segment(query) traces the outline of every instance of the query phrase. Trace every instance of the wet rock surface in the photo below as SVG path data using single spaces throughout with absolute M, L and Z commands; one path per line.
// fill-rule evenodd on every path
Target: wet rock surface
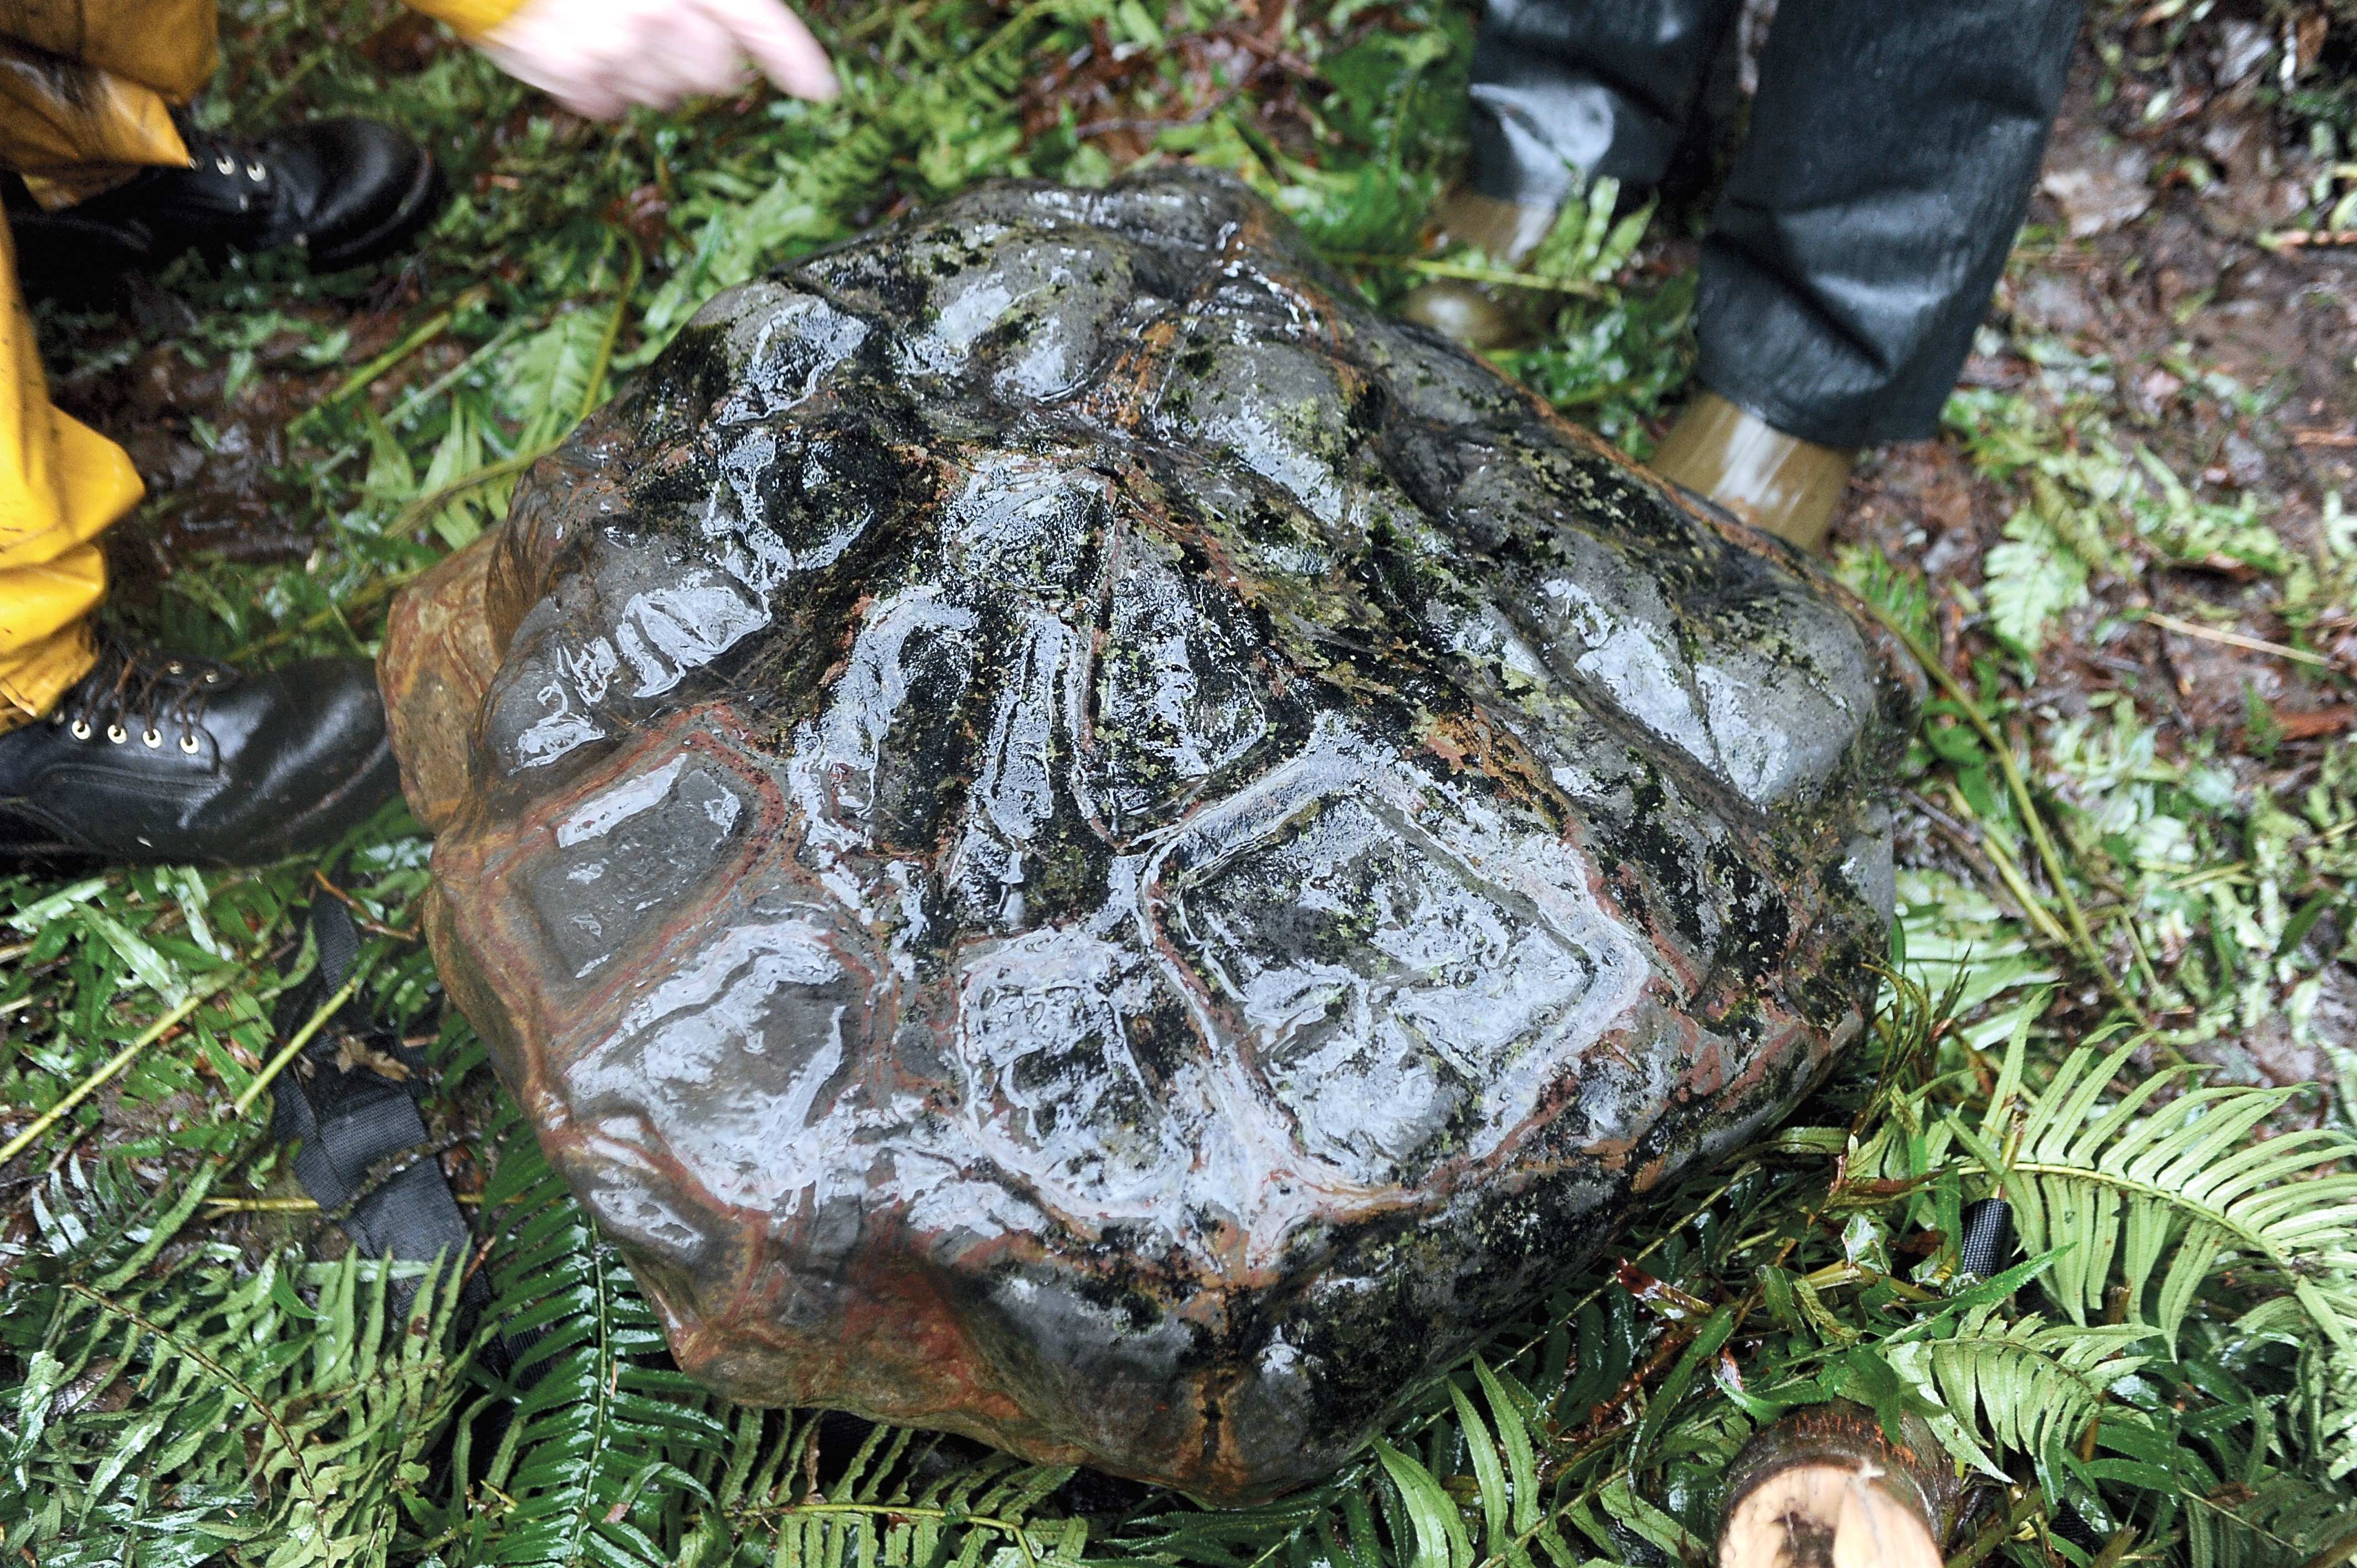
M 1098 190 L 991 187 L 715 299 L 639 383 L 530 477 L 505 526 L 409 591 L 383 663 L 412 803 L 438 833 L 431 934 L 446 978 L 573 1184 L 661 1304 L 680 1365 L 743 1401 L 837 1406 L 1238 1501 L 1321 1477 L 1412 1389 L 1599 1249 L 1632 1197 L 1771 1124 L 1861 1026 L 1890 899 L 1889 822 L 1877 794 L 1917 696 L 1883 643 L 1788 553 L 1703 519 L 1472 359 L 1360 307 L 1265 203 L 1218 177 L 1167 172 Z

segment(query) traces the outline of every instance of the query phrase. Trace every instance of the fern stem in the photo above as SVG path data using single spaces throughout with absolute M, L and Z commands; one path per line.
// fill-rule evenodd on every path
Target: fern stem
M 386 574 L 349 595 L 340 606 L 319 611 L 297 622 L 281 627 L 242 646 L 229 656 L 230 662 L 243 662 L 270 649 L 342 619 L 347 613 L 366 608 L 391 596 L 439 564 L 437 560 Z
M 126 1307 L 81 1282 L 62 1281 L 62 1289 L 91 1303 L 102 1311 L 119 1316 L 199 1366 L 242 1396 L 249 1405 L 278 1435 L 302 1483 L 303 1489 L 316 1509 L 325 1501 L 291 1432 L 262 1395 L 215 1358 L 183 1340 L 133 1308 Z
M 2071 936 L 2058 922 L 2029 886 L 2012 856 L 1986 822 L 1980 820 L 1959 788 L 1950 785 L 1951 805 L 1964 819 L 1981 828 L 1981 838 L 1975 846 L 1987 857 L 2003 886 L 2022 908 L 2025 917 L 2045 940 L 2066 949 L 2072 947 Z
M 591 1274 L 592 1330 L 597 1365 L 606 1368 L 606 1374 L 590 1379 L 591 1407 L 582 1424 L 596 1435 L 588 1457 L 589 1484 L 580 1487 L 560 1562 L 570 1564 L 587 1561 L 586 1541 L 594 1529 L 593 1514 L 599 1500 L 594 1481 L 613 1443 L 613 1409 L 621 1363 L 613 1348 L 613 1326 L 610 1308 L 612 1291 L 607 1277 L 607 1257 L 597 1240 L 593 1220 L 586 1259 Z
M 1846 1260 L 1799 1276 L 1813 1289 L 1822 1291 L 1853 1284 L 1883 1285 L 1903 1299 L 1921 1304 L 1937 1302 L 1943 1299 L 1933 1293 L 1900 1278 Z
M 385 531 L 393 535 L 404 534 L 429 518 L 452 500 L 474 489 L 503 478 L 520 475 L 564 445 L 562 436 L 463 475 L 405 505 L 395 516 Z M 411 576 L 421 575 L 427 567 L 412 572 Z
M 630 265 L 587 380 L 576 424 L 588 418 L 599 405 L 618 343 L 644 271 L 644 252 L 636 238 L 626 228 L 609 226 L 624 245 L 630 257 Z
M 523 472 L 561 447 L 565 437 L 560 437 L 466 474 L 404 505 L 384 532 L 394 536 L 408 532 L 451 501 L 473 489 Z M 586 419 L 597 407 L 633 295 L 643 274 L 644 255 L 635 238 L 623 233 L 632 262 L 593 365 L 578 419 Z M 239 660 L 342 618 L 340 609 L 332 606 L 292 626 L 281 628 L 243 646 L 231 658 Z M 387 597 L 436 565 L 436 561 L 386 575 L 352 596 L 344 607 L 357 610 Z
M 1897 637 L 1974 728 L 1995 758 L 2032 840 L 2071 931 L 2072 944 L 2100 987 L 2143 1028 L 2149 1030 L 2154 1026 L 2139 1005 L 2120 986 L 2095 943 L 2082 909 L 2072 890 L 2061 857 L 2011 749 L 1973 696 L 1936 654 L 1893 616 L 1870 601 L 1862 601 L 1881 623 Z
M 391 349 L 363 366 L 287 427 L 289 435 L 306 431 L 331 409 L 369 390 L 374 383 L 447 332 L 460 311 L 478 307 L 489 298 L 489 288 L 479 285 L 462 292 L 445 308 L 432 317 Z
M 403 506 L 385 532 L 403 535 L 433 516 L 450 501 L 476 488 L 523 473 L 542 459 L 558 451 L 571 435 L 570 429 L 565 435 L 464 475 Z M 592 366 L 576 424 L 587 419 L 597 408 L 623 328 L 643 272 L 644 255 L 635 239 L 619 230 L 630 255 L 630 264 Z

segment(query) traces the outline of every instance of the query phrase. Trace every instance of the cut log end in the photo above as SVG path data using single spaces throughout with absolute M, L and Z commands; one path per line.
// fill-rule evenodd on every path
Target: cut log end
M 1732 1470 L 1717 1552 L 1718 1568 L 1943 1568 L 1942 1544 L 1952 1524 L 1958 1489 L 1953 1471 L 1927 1430 L 1913 1445 L 1891 1445 L 1871 1415 L 1847 1407 L 1827 1405 L 1791 1417 L 1759 1434 L 1738 1457 Z
M 1761 1481 L 1728 1513 L 1717 1558 L 1721 1568 L 1941 1568 L 1943 1556 L 1921 1514 L 1880 1486 L 1885 1475 L 1869 1466 L 1825 1463 L 1796 1465 Z

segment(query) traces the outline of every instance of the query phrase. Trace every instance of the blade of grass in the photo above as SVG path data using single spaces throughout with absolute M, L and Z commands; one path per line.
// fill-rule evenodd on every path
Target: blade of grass
M 2334 661 L 2323 655 L 2256 638 L 2204 626 L 2155 611 L 2146 611 L 2134 618 L 2178 634 L 2245 650 L 2261 653 L 2323 669 L 2332 669 Z
M 2069 935 L 2030 887 L 2007 850 L 1986 822 L 1980 820 L 1961 790 L 1951 785 L 1951 806 L 1962 819 L 1980 828 L 1982 836 L 1975 846 L 1987 857 L 2005 890 L 2021 906 L 2026 918 L 2047 940 L 2066 949 L 2072 945 Z

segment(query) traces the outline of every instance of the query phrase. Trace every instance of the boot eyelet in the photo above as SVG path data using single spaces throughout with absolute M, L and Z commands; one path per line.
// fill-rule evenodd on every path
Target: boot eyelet
M 119 725 L 111 725 L 106 731 L 106 737 L 111 744 L 119 745 L 124 744 L 129 737 L 127 729 Z
M 185 673 L 185 664 L 180 660 L 168 660 L 166 667 L 167 673 L 177 676 Z
M 264 182 L 267 177 L 267 172 L 264 165 L 257 161 L 248 163 L 245 166 L 245 172 L 249 179 L 258 183 Z
M 74 739 L 86 741 L 91 738 L 93 732 L 92 728 L 86 720 L 75 719 L 69 729 Z
M 146 728 L 142 733 L 142 744 L 151 749 L 160 748 L 162 741 L 161 732 L 153 728 Z
M 206 671 L 203 676 L 204 683 L 210 685 L 218 684 L 221 680 L 220 672 L 216 671 Z
M 178 744 L 181 750 L 185 753 L 193 756 L 199 751 L 199 744 L 194 732 L 185 732 Z
M 216 171 L 224 176 L 233 176 L 237 169 L 236 160 L 229 155 L 217 155 L 215 161 Z

